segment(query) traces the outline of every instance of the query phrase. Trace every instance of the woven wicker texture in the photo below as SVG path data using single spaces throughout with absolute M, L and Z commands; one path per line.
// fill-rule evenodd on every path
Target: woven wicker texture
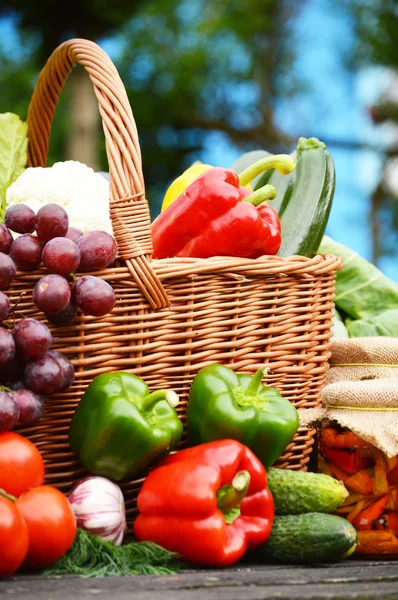
M 87 40 L 78 39 L 65 42 L 52 54 L 40 75 L 28 110 L 29 150 L 29 165 L 45 167 L 52 122 L 59 96 L 66 79 L 75 63 L 81 64 L 90 76 L 98 102 L 105 136 L 110 176 L 110 211 L 115 239 L 118 244 L 120 255 L 124 259 L 132 277 L 146 297 L 153 308 L 160 308 L 168 305 L 167 297 L 159 280 L 154 273 L 149 262 L 152 251 L 149 208 L 146 199 L 141 164 L 141 155 L 136 126 L 125 90 L 117 71 L 109 57 L 95 44 Z
M 115 237 L 119 248 L 118 264 L 96 274 L 113 285 L 117 298 L 116 307 L 110 315 L 100 319 L 79 315 L 71 327 L 52 329 L 56 341 L 55 347 L 72 359 L 76 370 L 76 383 L 66 393 L 47 398 L 44 416 L 39 425 L 20 430 L 37 444 L 46 462 L 47 480 L 66 492 L 85 473 L 70 451 L 67 438 L 70 419 L 85 387 L 96 374 L 118 370 L 127 370 L 145 378 L 151 389 L 166 387 L 173 389 L 182 397 L 178 412 L 184 421 L 187 395 L 191 381 L 201 367 L 216 362 L 227 364 L 239 371 L 253 372 L 262 365 L 270 369 L 264 380 L 274 386 L 300 409 L 318 406 L 328 367 L 335 272 L 343 266 L 340 258 L 329 256 L 279 258 L 263 257 L 255 260 L 224 257 L 208 259 L 173 259 L 150 261 L 151 244 L 149 215 L 145 197 L 137 132 L 125 91 L 114 66 L 99 47 L 85 40 L 73 40 L 63 44 L 53 53 L 39 78 L 29 111 L 30 162 L 31 166 L 45 165 L 52 119 L 60 91 L 73 64 L 77 61 L 86 68 L 94 84 L 105 131 L 111 179 L 111 195 L 110 208 Z M 29 273 L 19 272 L 13 286 L 8 292 L 12 303 L 18 301 L 17 318 L 29 316 L 44 319 L 31 302 L 32 287 L 43 274 L 42 270 Z M 277 466 L 293 469 L 305 469 L 314 440 L 313 431 L 301 428 Z M 123 483 L 129 520 L 132 516 L 142 479 Z

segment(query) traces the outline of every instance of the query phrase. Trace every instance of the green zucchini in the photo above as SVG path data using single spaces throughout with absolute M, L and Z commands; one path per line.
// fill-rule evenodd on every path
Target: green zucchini
M 308 514 L 279 516 L 275 517 L 270 538 L 261 546 L 250 552 L 250 559 L 260 562 L 304 563 L 327 562 L 343 559 L 354 551 L 357 540 L 357 533 L 354 527 L 346 520 L 337 516 L 320 513 L 306 513 Z
M 333 512 L 339 506 L 340 506 L 348 495 L 348 491 L 342 483 L 327 475 L 307 472 L 270 468 L 268 471 L 268 486 L 274 499 L 275 509 L 275 514 L 280 515 L 288 515 L 308 513 L 312 512 L 325 513 Z
M 297 163 L 293 186 L 286 201 L 282 203 L 283 209 L 280 215 L 282 238 L 282 243 L 278 253 L 279 256 L 285 256 L 300 255 L 310 257 L 317 253 L 325 231 L 332 204 L 335 186 L 335 172 L 333 160 L 324 143 L 315 138 L 306 139 L 300 137 L 297 147 Z M 278 196 L 278 186 L 271 181 L 275 186 Z

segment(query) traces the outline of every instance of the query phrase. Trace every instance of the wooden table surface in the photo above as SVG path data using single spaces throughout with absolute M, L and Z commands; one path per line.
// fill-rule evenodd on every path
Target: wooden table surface
M 364 561 L 348 560 L 342 563 L 313 566 L 249 565 L 242 564 L 237 568 L 217 570 L 185 571 L 175 575 L 163 576 L 143 576 L 96 579 L 84 579 L 73 577 L 44 578 L 36 576 L 19 576 L 0 581 L 0 599 L 5 600 L 23 599 L 28 600 L 106 600 L 263 600 L 274 599 L 281 600 L 352 600 L 398 600 L 398 561 Z

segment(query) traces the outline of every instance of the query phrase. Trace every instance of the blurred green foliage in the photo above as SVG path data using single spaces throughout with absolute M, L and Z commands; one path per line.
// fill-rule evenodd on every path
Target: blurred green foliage
M 397 44 L 398 34 L 398 4 L 396 0 L 342 0 L 351 12 L 354 18 L 353 20 L 357 41 L 356 51 L 354 59 L 358 61 L 386 66 L 398 70 L 398 48 Z
M 354 28 L 356 36 L 356 45 L 354 53 L 349 62 L 352 68 L 365 65 L 375 65 L 387 68 L 395 74 L 389 91 L 381 95 L 375 105 L 369 108 L 371 116 L 376 124 L 388 123 L 398 128 L 398 0 L 343 0 L 348 9 L 353 17 Z M 398 228 L 398 194 L 392 195 L 382 176 L 381 180 L 371 196 L 371 208 L 373 259 L 375 264 L 381 256 L 398 257 L 397 232 Z M 396 141 L 385 155 L 385 164 L 390 159 L 398 157 L 398 135 L 396 135 Z
M 304 0 L 135 0 L 90 0 L 85 2 L 70 0 L 64 8 L 51 0 L 9 0 L 1 3 L 0 17 L 15 17 L 19 34 L 18 51 L 5 56 L 5 49 L 0 46 L 0 57 L 7 66 L 0 71 L 0 84 L 3 92 L 0 101 L 0 111 L 12 110 L 25 118 L 29 100 L 37 73 L 55 47 L 64 40 L 74 37 L 88 38 L 104 45 L 111 55 L 127 88 L 139 131 L 148 196 L 157 205 L 168 183 L 189 164 L 200 157 L 202 149 L 209 139 L 209 132 L 222 132 L 232 143 L 244 149 L 262 147 L 272 150 L 290 150 L 290 139 L 275 126 L 274 110 L 278 97 L 294 93 L 298 85 L 290 75 L 295 41 L 291 29 L 292 22 Z M 49 163 L 65 158 L 65 137 L 73 134 L 68 127 L 65 110 L 68 99 L 68 85 L 62 95 L 52 133 Z M 101 146 L 102 166 L 106 166 L 103 140 Z

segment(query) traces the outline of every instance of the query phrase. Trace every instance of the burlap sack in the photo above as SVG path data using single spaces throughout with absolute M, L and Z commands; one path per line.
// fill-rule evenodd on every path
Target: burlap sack
M 398 339 L 385 337 L 378 338 L 361 338 L 338 340 L 332 344 L 331 367 L 329 371 L 328 382 L 322 393 L 323 409 L 310 409 L 300 412 L 300 425 L 309 426 L 326 419 L 337 421 L 341 426 L 346 427 L 384 452 L 390 457 L 398 455 Z
M 327 384 L 339 381 L 358 381 L 375 379 L 398 378 L 398 338 L 378 337 L 374 338 L 370 337 L 360 338 L 343 339 L 337 340 L 332 343 L 332 355 L 330 361 L 331 367 L 327 374 Z

